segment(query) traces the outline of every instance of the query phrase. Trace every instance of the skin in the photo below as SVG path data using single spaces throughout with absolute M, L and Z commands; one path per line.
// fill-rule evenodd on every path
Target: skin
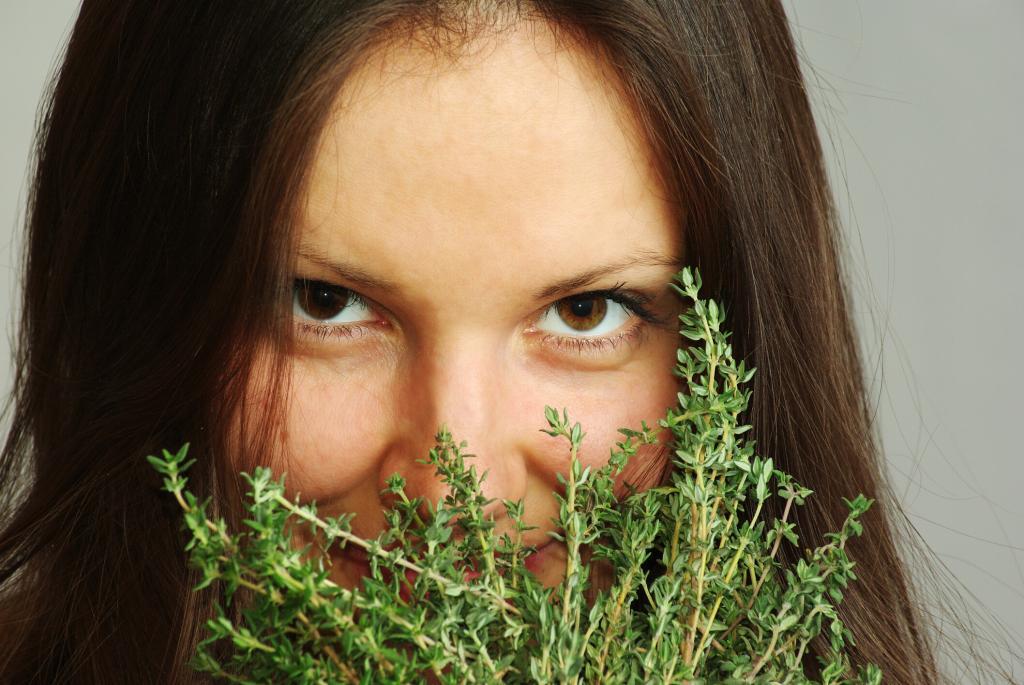
M 457 63 L 443 63 L 405 44 L 375 55 L 346 81 L 320 139 L 303 206 L 296 277 L 334 285 L 333 298 L 293 301 L 296 343 L 290 353 L 290 391 L 277 445 L 290 495 L 315 500 L 322 515 L 356 512 L 352 531 L 371 538 L 385 527 L 380 493 L 392 472 L 404 475 L 407 494 L 437 501 L 447 493 L 430 468 L 417 463 L 433 446 L 437 428 L 445 422 L 457 441 L 466 440 L 478 472 L 489 472 L 482 486 L 500 534 L 514 530 L 500 499 L 525 500 L 526 544 L 543 545 L 554 528 L 556 474 L 568 471 L 568 441 L 543 434 L 545 405 L 566 409 L 586 432 L 580 455 L 584 465 L 605 465 L 623 427 L 654 425 L 675 402 L 679 382 L 673 375 L 681 299 L 667 287 L 681 262 L 681 208 L 666 197 L 634 121 L 589 55 L 557 44 L 550 33 L 522 27 L 500 35 Z M 598 308 L 594 319 L 577 318 L 565 299 L 621 284 L 625 292 L 646 293 L 662 326 L 648 323 L 603 297 L 584 298 L 581 307 Z M 555 541 L 535 557 L 537 579 L 550 587 L 564 577 L 565 548 Z M 342 553 L 335 554 L 332 578 L 347 588 L 356 586 L 366 567 Z M 562 291 L 543 293 L 551 285 L 634 257 L 643 260 Z M 663 448 L 644 447 L 631 466 L 641 468 L 664 463 Z M 335 302 L 327 318 L 324 307 L 307 312 L 306 304 Z

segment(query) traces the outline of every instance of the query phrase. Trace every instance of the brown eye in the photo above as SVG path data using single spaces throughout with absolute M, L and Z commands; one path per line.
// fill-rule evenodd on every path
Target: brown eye
M 537 321 L 537 328 L 551 333 L 574 338 L 593 338 L 607 336 L 621 329 L 631 318 L 635 310 L 624 296 L 606 291 L 592 291 L 568 297 L 551 304 Z
M 294 286 L 293 312 L 296 316 L 317 321 L 328 321 L 332 323 L 340 323 L 366 320 L 371 315 L 369 308 L 359 295 L 348 289 L 319 281 L 304 279 L 296 279 Z M 366 310 L 360 313 L 359 309 Z
M 556 304 L 557 311 L 561 320 L 573 330 L 583 332 L 587 332 L 603 321 L 608 309 L 607 298 L 594 296 L 577 297 L 567 298 Z

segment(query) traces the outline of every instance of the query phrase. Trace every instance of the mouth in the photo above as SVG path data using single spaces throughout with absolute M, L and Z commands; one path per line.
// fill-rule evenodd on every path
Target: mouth
M 553 555 L 555 548 L 553 544 L 554 540 L 549 538 L 549 541 L 540 546 L 532 553 L 527 556 L 524 561 L 524 565 L 533 575 L 538 575 L 543 568 L 548 564 Z
M 524 544 L 524 547 L 535 547 L 534 551 L 525 557 L 522 562 L 525 568 L 533 574 L 538 575 L 554 558 L 557 546 L 552 544 L 555 540 L 549 537 L 541 545 Z M 371 573 L 370 555 L 364 548 L 349 544 L 339 554 L 360 577 L 369 577 Z M 408 594 L 417 577 L 417 572 L 411 569 L 404 569 L 406 583 L 402 584 L 401 592 L 404 600 L 408 601 Z M 470 582 L 479 578 L 482 574 L 477 568 L 475 561 L 470 561 L 463 570 L 464 582 Z M 389 582 L 394 575 L 386 568 L 382 568 L 382 576 L 385 582 Z M 390 550 L 399 546 L 397 542 L 390 545 L 384 549 Z

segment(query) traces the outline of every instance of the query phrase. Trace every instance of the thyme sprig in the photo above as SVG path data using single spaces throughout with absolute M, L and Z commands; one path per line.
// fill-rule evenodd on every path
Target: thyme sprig
M 681 317 L 681 335 L 694 343 L 679 347 L 675 372 L 687 389 L 658 425 L 672 434 L 672 471 L 668 483 L 616 497 L 615 481 L 641 446 L 657 443 L 657 430 L 642 423 L 639 430 L 624 428 L 606 466 L 583 468 L 578 457 L 585 432 L 564 410 L 545 407 L 546 434 L 567 441 L 567 473 L 558 475 L 556 531 L 548 533 L 565 544 L 567 559 L 563 582 L 544 588 L 522 562 L 533 549 L 523 545 L 523 502 L 501 501 L 515 531 L 496 538 L 479 477 L 465 450 L 442 425 L 426 460 L 449 490 L 437 503 L 408 497 L 401 476 L 391 476 L 384 493 L 395 502 L 386 513 L 388 529 L 368 541 L 351 532 L 352 515 L 318 517 L 315 503 L 292 502 L 284 496 L 284 474 L 276 481 L 267 467 L 242 475 L 248 484 L 246 530 L 234 534 L 187 490 L 188 446 L 150 459 L 183 511 L 190 562 L 202 575 L 195 591 L 217 591 L 215 614 L 192 662 L 195 669 L 235 683 L 403 683 L 427 680 L 440 683 L 880 683 L 881 671 L 871 664 L 853 674 L 846 648 L 854 640 L 835 612 L 844 588 L 857 577 L 844 547 L 873 501 L 860 495 L 844 501 L 850 512 L 840 531 L 786 569 L 778 559 L 781 544 L 799 545 L 790 513 L 813 493 L 753 451 L 742 435 L 752 427 L 738 424 L 752 393 L 744 388 L 756 371 L 734 361 L 722 305 L 699 298 L 700 272 L 686 268 L 676 275 L 672 288 L 693 303 Z M 330 580 L 330 553 L 351 544 L 369 554 L 371 572 L 357 589 L 346 589 Z M 805 650 L 827 628 L 828 658 L 818 657 L 820 681 L 805 676 Z M 600 561 L 615 570 L 611 585 L 586 598 L 593 566 Z M 783 516 L 769 523 L 761 517 L 768 497 L 783 498 Z M 293 527 L 305 525 L 315 543 L 296 549 Z M 230 645 L 227 658 L 215 659 L 213 645 Z M 225 608 L 234 603 L 242 619 L 231 621 Z

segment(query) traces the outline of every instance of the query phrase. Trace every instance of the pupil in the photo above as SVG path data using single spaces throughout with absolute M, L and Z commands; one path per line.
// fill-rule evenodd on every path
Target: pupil
M 326 307 L 330 307 L 331 295 L 324 287 L 320 287 L 315 290 L 314 298 L 317 306 Z
M 558 305 L 559 314 L 561 319 L 572 328 L 578 331 L 588 331 L 598 324 L 603 320 L 607 310 L 607 302 L 605 298 L 593 297 L 583 297 L 576 299 L 566 299 Z
M 324 284 L 305 280 L 301 285 L 299 296 L 302 307 L 311 317 L 318 319 L 325 319 L 334 317 L 346 306 L 348 298 L 346 293 L 339 293 L 333 288 Z
M 587 300 L 583 301 L 577 301 L 572 304 L 572 311 L 573 315 L 581 317 L 586 317 L 590 316 L 594 306 L 593 300 Z

